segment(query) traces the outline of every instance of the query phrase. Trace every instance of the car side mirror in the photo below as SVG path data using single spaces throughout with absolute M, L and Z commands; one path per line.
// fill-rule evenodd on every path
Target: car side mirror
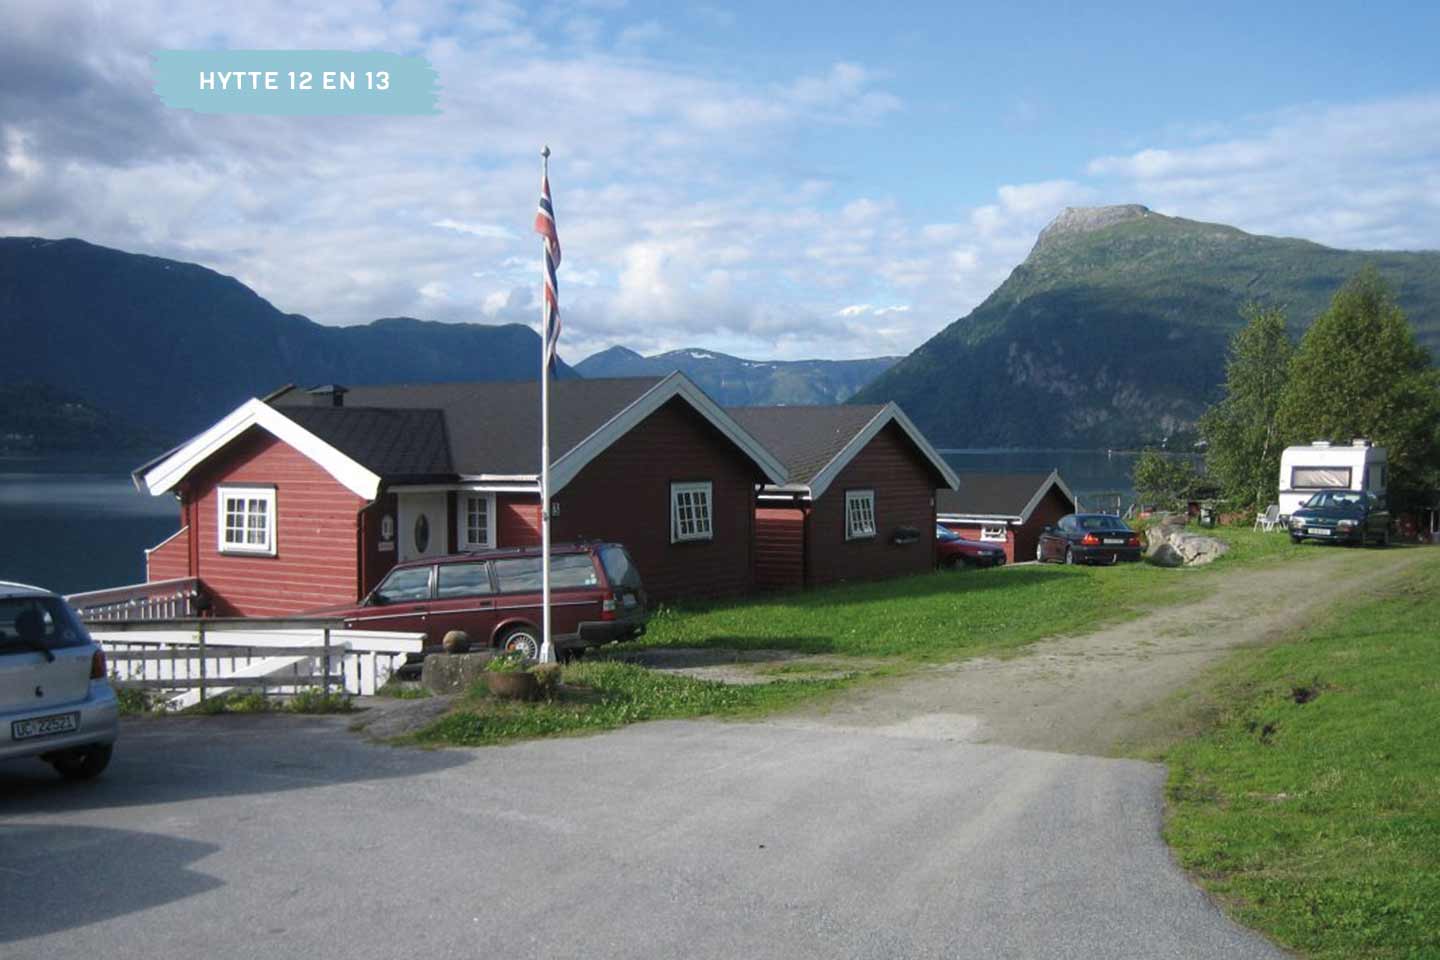
M 365 606 L 385 606 L 388 601 L 384 594 L 374 593 L 365 601 Z

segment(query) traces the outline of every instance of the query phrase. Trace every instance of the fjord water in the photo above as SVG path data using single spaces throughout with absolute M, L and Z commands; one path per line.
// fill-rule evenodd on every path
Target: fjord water
M 144 580 L 144 549 L 155 545 L 178 529 L 178 505 L 172 496 L 153 497 L 136 492 L 128 472 L 144 458 L 106 459 L 72 455 L 35 458 L 0 458 L 0 579 L 29 583 L 66 593 L 137 583 Z
M 173 496 L 153 497 L 136 492 L 128 473 L 142 458 L 121 459 L 54 456 L 41 458 L 0 458 L 0 580 L 15 580 L 69 593 L 137 583 L 144 580 L 144 549 L 155 546 L 178 529 L 178 508 Z M 1129 492 L 1134 455 L 1101 451 L 988 449 L 941 451 L 957 472 L 1003 473 L 1046 472 L 1057 468 L 1086 506 L 1099 506 L 1097 495 L 1104 492 Z

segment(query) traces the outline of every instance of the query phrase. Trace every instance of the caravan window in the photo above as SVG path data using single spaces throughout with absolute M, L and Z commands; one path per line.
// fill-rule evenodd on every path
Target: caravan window
M 1350 467 L 1327 466 L 1323 467 L 1293 467 L 1290 488 L 1296 490 L 1311 489 L 1350 489 L 1352 472 Z

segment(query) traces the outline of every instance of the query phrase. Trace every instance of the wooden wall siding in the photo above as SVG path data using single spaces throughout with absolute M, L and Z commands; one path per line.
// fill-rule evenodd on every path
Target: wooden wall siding
M 878 579 L 926 572 L 933 568 L 936 474 L 898 426 L 890 423 L 844 469 L 812 507 L 806 539 L 806 582 L 810 586 L 844 580 Z M 874 489 L 875 497 L 876 538 L 846 541 L 845 490 Z M 897 527 L 911 527 L 920 531 L 918 542 L 898 546 L 891 542 Z
M 254 428 L 231 443 L 194 477 L 189 495 L 193 496 L 191 534 L 199 555 L 195 571 L 214 601 L 214 615 L 270 616 L 291 614 L 322 606 L 352 602 L 360 596 L 358 542 L 359 512 L 366 504 L 312 461 L 263 430 Z M 277 487 L 276 556 L 221 554 L 218 548 L 218 486 L 222 484 L 265 484 Z
M 804 586 L 804 510 L 797 507 L 775 507 L 759 506 L 755 513 L 755 578 L 757 588 L 773 590 L 798 589 Z
M 190 577 L 190 551 L 189 530 L 182 527 L 181 531 L 146 553 L 147 567 L 146 580 L 150 582 Z
M 623 541 L 640 570 L 648 593 L 657 600 L 733 597 L 750 592 L 754 583 L 752 559 L 755 485 L 764 478 L 751 461 L 681 399 L 670 401 L 598 456 L 554 498 L 560 506 L 551 534 L 556 540 L 599 539 Z M 713 484 L 712 541 L 670 544 L 670 483 L 707 480 Z
M 513 547 L 539 545 L 541 539 L 539 497 L 527 494 L 498 494 L 496 505 L 496 547 Z
M 1045 525 L 1053 525 L 1062 517 L 1075 511 L 1075 505 L 1056 487 L 1052 486 L 1033 512 L 1027 522 L 1016 530 L 1013 540 L 1013 554 L 1012 561 L 1034 560 L 1039 537 Z
M 396 494 L 385 493 L 361 511 L 359 516 L 360 530 L 359 534 L 361 563 L 359 575 L 359 595 L 366 595 L 376 586 L 397 562 L 399 534 L 398 527 L 398 504 Z M 389 542 L 390 550 L 380 550 L 383 517 L 387 515 L 392 519 L 394 534 Z

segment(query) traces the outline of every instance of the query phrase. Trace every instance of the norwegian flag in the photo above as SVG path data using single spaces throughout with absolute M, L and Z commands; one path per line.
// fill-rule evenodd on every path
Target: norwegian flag
M 538 209 L 533 230 L 544 238 L 545 254 L 545 356 L 548 364 L 554 364 L 561 326 L 558 296 L 557 269 L 561 261 L 561 250 L 555 221 L 547 172 L 542 175 L 542 186 Z

